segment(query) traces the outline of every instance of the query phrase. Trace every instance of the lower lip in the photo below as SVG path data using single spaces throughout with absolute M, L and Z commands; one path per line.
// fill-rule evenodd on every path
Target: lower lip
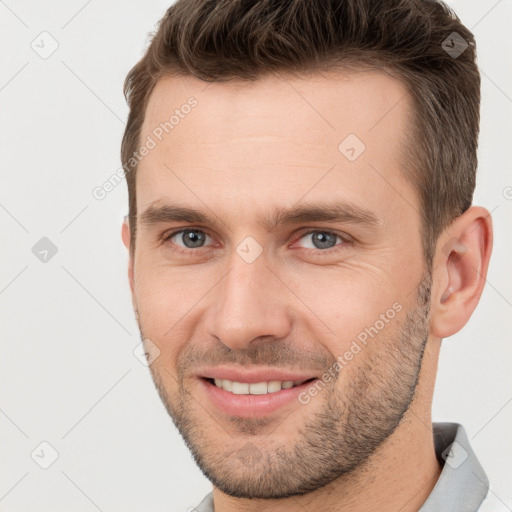
M 296 400 L 300 404 L 298 400 L 298 396 L 309 387 L 315 383 L 317 379 L 312 380 L 291 388 L 281 390 L 277 392 L 260 395 L 240 395 L 232 393 L 216 386 L 204 378 L 200 378 L 200 383 L 210 400 L 220 409 L 224 412 L 232 416 L 255 417 L 265 416 L 274 412 L 280 408 Z

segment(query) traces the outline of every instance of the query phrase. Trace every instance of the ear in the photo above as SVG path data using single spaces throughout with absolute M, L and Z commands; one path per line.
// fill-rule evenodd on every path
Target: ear
M 430 333 L 439 338 L 444 338 L 455 334 L 466 324 L 478 303 L 485 285 L 488 267 L 492 249 L 492 222 L 490 213 L 484 208 L 475 206 L 469 209 L 455 220 L 442 234 L 439 238 L 433 264 L 435 285 L 432 289 Z
M 128 218 L 129 217 L 125 216 L 123 221 L 121 234 L 123 243 L 128 251 L 129 256 L 128 269 L 128 277 L 131 291 L 133 297 L 134 289 L 134 277 L 133 262 L 130 249 L 131 235 L 129 225 Z

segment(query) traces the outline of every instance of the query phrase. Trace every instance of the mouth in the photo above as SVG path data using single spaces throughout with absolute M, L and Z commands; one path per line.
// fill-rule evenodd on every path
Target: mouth
M 278 381 L 277 380 L 254 382 L 249 383 L 224 379 L 205 377 L 199 377 L 200 391 L 217 410 L 231 417 L 239 417 L 252 418 L 265 417 L 291 407 L 303 407 L 304 403 L 300 400 L 301 394 L 306 393 L 308 388 L 314 385 L 319 379 L 314 377 L 307 379 Z
M 235 395 L 263 395 L 277 393 L 285 389 L 291 389 L 316 380 L 313 376 L 313 378 L 294 381 L 290 380 L 281 381 L 277 380 L 265 381 L 252 383 L 233 381 L 228 379 L 208 378 L 202 378 L 208 383 Z

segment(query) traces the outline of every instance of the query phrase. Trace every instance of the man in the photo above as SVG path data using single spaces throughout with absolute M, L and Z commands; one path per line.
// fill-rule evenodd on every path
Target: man
M 466 324 L 481 296 L 493 243 L 490 212 L 472 204 L 477 158 L 480 88 L 473 36 L 444 4 L 423 0 L 242 1 L 179 0 L 167 11 L 143 59 L 129 72 L 124 89 L 131 109 L 122 146 L 122 158 L 129 188 L 129 215 L 121 233 L 130 256 L 128 272 L 135 311 L 153 377 L 160 396 L 202 472 L 213 484 L 213 490 L 195 509 L 199 511 L 451 511 L 478 511 L 488 491 L 488 481 L 470 446 L 463 427 L 456 423 L 431 423 L 431 405 L 441 340 L 459 331 Z

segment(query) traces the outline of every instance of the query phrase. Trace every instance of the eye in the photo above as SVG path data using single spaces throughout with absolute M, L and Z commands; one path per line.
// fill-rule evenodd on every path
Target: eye
M 187 252 L 196 249 L 206 248 L 212 242 L 212 238 L 204 231 L 200 229 L 189 228 L 187 229 L 182 229 L 163 235 L 161 240 L 165 243 L 169 242 L 175 246 L 177 251 Z M 347 235 L 342 235 L 331 231 L 321 230 L 312 230 L 302 235 L 298 240 L 304 240 L 302 248 L 319 252 L 328 252 L 338 246 L 342 246 L 350 242 L 350 237 Z
M 319 249 L 324 251 L 335 248 L 338 245 L 342 245 L 348 242 L 348 237 L 346 238 L 334 232 L 321 230 L 314 230 L 306 233 L 299 239 L 308 241 L 303 248 L 317 250 Z M 337 244 L 337 240 L 341 240 L 341 243 Z
M 163 241 L 166 242 L 170 241 L 178 247 L 186 250 L 189 249 L 195 249 L 203 247 L 207 239 L 211 239 L 211 237 L 201 230 L 197 229 L 182 229 L 163 236 Z

